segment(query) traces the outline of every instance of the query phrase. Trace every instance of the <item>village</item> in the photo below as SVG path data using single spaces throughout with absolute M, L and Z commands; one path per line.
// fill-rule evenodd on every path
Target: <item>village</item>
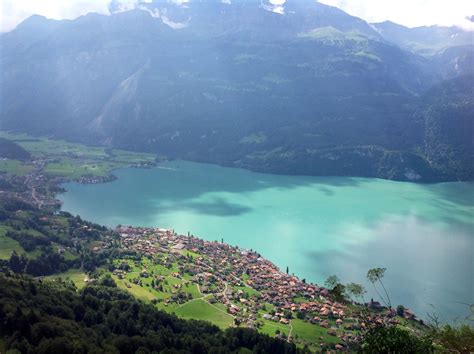
M 256 252 L 230 246 L 222 242 L 205 241 L 190 235 L 180 235 L 169 229 L 120 226 L 115 230 L 120 236 L 122 254 L 115 262 L 114 276 L 125 281 L 128 290 L 133 286 L 147 287 L 158 296 L 151 301 L 159 307 L 173 311 L 194 300 L 203 300 L 234 318 L 231 325 L 249 327 L 259 329 L 264 327 L 268 333 L 270 328 L 275 328 L 274 333 L 269 333 L 297 342 L 300 338 L 294 324 L 305 325 L 305 331 L 313 331 L 320 334 L 317 339 L 320 345 L 328 342 L 333 343 L 336 349 L 341 349 L 360 339 L 360 331 L 372 325 L 389 324 L 397 324 L 400 319 L 394 309 L 383 308 L 378 302 L 371 302 L 368 306 L 340 303 L 332 300 L 328 289 L 312 284 L 284 272 Z M 168 272 L 155 272 L 153 266 L 157 264 Z M 186 292 L 190 285 L 197 288 L 193 295 Z M 407 311 L 407 319 L 412 319 L 414 315 Z M 168 295 L 165 287 L 172 283 Z

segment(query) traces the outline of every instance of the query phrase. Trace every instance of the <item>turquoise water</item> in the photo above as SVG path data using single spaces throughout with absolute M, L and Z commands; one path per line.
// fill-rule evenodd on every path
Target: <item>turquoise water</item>
M 447 321 L 462 319 L 470 314 L 467 304 L 474 303 L 474 183 L 448 183 L 425 185 L 364 178 L 285 176 L 261 174 L 243 170 L 182 161 L 171 161 L 152 169 L 124 169 L 116 172 L 118 179 L 112 183 L 96 185 L 66 184 L 67 193 L 61 195 L 63 209 L 86 219 L 110 226 L 121 224 L 168 227 L 182 233 L 190 232 L 199 237 L 210 240 L 223 240 L 227 243 L 256 250 L 283 269 L 288 266 L 291 273 L 321 284 L 328 275 L 336 274 L 345 282 L 355 281 L 364 284 L 369 292 L 368 297 L 375 296 L 371 285 L 365 281 L 365 273 L 371 267 L 387 267 L 385 282 L 394 304 L 404 304 L 413 309 L 423 318 L 427 312 L 435 312 Z

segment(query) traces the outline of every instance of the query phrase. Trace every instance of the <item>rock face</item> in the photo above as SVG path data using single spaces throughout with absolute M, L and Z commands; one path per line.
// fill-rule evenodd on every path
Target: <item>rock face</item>
M 279 6 L 263 1 L 233 1 L 229 4 L 218 1 L 194 1 L 181 5 L 165 2 L 142 3 L 135 9 L 123 13 L 119 2 L 111 4 L 112 16 L 90 14 L 71 21 L 53 21 L 37 16 L 29 18 L 14 30 L 0 36 L 2 79 L 0 94 L 0 128 L 136 150 L 156 152 L 170 156 L 277 173 L 372 176 L 394 179 L 428 181 L 472 179 L 474 171 L 467 167 L 472 162 L 473 102 L 470 60 L 470 46 L 451 48 L 428 58 L 398 47 L 383 32 L 337 9 L 310 0 L 289 0 Z

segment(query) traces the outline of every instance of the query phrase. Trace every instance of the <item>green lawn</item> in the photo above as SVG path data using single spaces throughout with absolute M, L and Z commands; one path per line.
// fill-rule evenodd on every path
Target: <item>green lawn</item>
M 57 160 L 47 164 L 45 168 L 45 173 L 52 175 L 63 176 L 71 178 L 77 178 L 88 175 L 97 176 L 107 176 L 112 170 L 133 164 L 154 162 L 156 157 L 154 154 L 133 152 L 121 150 L 111 150 L 101 147 L 94 147 L 71 143 L 61 140 L 53 140 L 43 137 L 32 137 L 25 134 L 14 134 L 0 131 L 0 137 L 14 141 L 37 158 L 44 158 Z M 0 172 L 6 172 L 14 174 L 23 175 L 29 173 L 34 167 L 15 160 L 0 160 Z
M 56 162 L 47 164 L 44 170 L 44 172 L 51 175 L 55 175 L 66 176 L 72 178 L 77 178 L 89 175 L 102 177 L 107 175 L 114 169 L 122 166 L 118 164 L 112 163 L 97 162 L 83 163 L 79 163 L 73 160 L 69 159 L 65 159 L 60 162 Z
M 16 160 L 0 160 L 0 172 L 5 172 L 10 174 L 21 175 L 25 175 L 29 173 L 33 170 L 33 166 L 32 165 L 24 164 L 23 162 Z
M 339 343 L 340 339 L 336 337 L 328 335 L 327 329 L 314 324 L 297 319 L 293 319 L 291 323 L 293 327 L 293 337 L 298 334 L 298 339 L 306 340 L 307 342 L 316 343 L 324 342 L 327 343 Z M 321 337 L 325 338 L 322 340 L 319 338 Z
M 65 272 L 61 273 L 60 273 L 45 277 L 45 279 L 49 279 L 52 280 L 60 278 L 64 280 L 68 279 L 72 281 L 76 286 L 78 289 L 82 288 L 86 285 L 85 278 L 87 277 L 85 273 L 82 271 L 78 269 L 71 269 Z
M 114 149 L 109 152 L 111 159 L 118 162 L 129 163 L 152 162 L 156 159 L 154 154 L 142 153 L 120 150 L 116 150 Z
M 211 305 L 207 302 L 201 299 L 197 299 L 189 302 L 179 307 L 174 311 L 176 315 L 182 318 L 187 319 L 192 319 L 208 321 L 222 328 L 226 328 L 233 324 L 233 317 L 226 313 L 219 310 Z
M 189 287 L 183 286 L 182 291 L 183 291 L 192 295 L 193 299 L 202 297 L 201 293 L 200 293 L 196 284 L 190 284 L 187 286 Z
M 368 39 L 354 31 L 350 32 L 343 32 L 331 26 L 322 27 L 312 30 L 308 32 L 298 34 L 298 37 L 303 38 L 310 38 L 310 39 L 333 43 L 345 41 L 351 41 L 361 43 L 367 42 Z
M 2 226 L 0 226 L 0 259 L 10 259 L 11 254 L 14 250 L 15 251 L 19 254 L 23 253 L 24 251 L 23 249 L 17 241 L 5 236 L 6 231 L 6 227 Z
M 257 330 L 260 332 L 268 335 L 274 337 L 276 333 L 277 330 L 284 334 L 285 334 L 287 337 L 290 331 L 290 327 L 289 325 L 279 324 L 281 323 L 261 319 L 262 323 L 263 321 L 263 326 Z
M 189 250 L 183 249 L 184 250 L 180 250 L 179 253 L 181 253 L 183 255 L 187 256 L 191 256 L 193 259 L 198 257 L 202 257 L 202 255 Z
M 32 137 L 25 134 L 15 134 L 4 132 L 0 132 L 0 137 L 12 140 L 17 143 L 35 156 L 42 156 L 46 155 L 50 157 L 52 156 L 67 155 L 87 158 L 100 159 L 107 158 L 108 154 L 106 153 L 104 148 L 96 147 L 89 147 L 84 145 L 71 143 L 61 140 L 53 140 L 42 137 Z
M 235 291 L 242 290 L 242 291 L 250 296 L 255 294 L 259 294 L 259 292 L 249 287 L 244 286 L 240 287 L 238 286 L 233 287 L 233 288 Z
M 148 288 L 144 287 L 131 283 L 127 280 L 123 280 L 114 275 L 112 275 L 112 277 L 117 284 L 118 287 L 130 293 L 137 298 L 145 301 L 148 302 L 156 298 L 156 297 Z
M 74 255 L 74 254 L 67 250 L 63 253 L 63 255 L 64 259 L 68 261 L 70 260 L 74 260 L 78 258 L 78 256 Z
M 12 251 L 15 250 L 19 255 L 24 253 L 30 258 L 37 258 L 41 253 L 41 249 L 36 249 L 27 253 L 21 246 L 18 241 L 5 236 L 6 232 L 10 226 L 0 225 L 0 259 L 9 259 Z M 22 231 L 29 234 L 34 236 L 41 235 L 38 231 L 30 229 L 23 229 Z

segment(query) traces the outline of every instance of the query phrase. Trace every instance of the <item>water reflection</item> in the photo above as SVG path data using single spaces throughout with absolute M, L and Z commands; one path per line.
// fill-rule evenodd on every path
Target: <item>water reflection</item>
M 404 304 L 422 315 L 435 309 L 445 320 L 466 316 L 466 306 L 455 302 L 472 303 L 474 298 L 473 283 L 474 260 L 473 203 L 474 183 L 457 183 L 422 185 L 364 178 L 281 176 L 268 175 L 204 164 L 175 161 L 151 170 L 128 169 L 117 171 L 118 180 L 112 183 L 97 185 L 67 184 L 68 193 L 62 195 L 64 209 L 90 220 L 112 226 L 119 224 L 171 227 L 182 233 L 189 231 L 198 236 L 211 240 L 223 238 L 230 244 L 255 249 L 282 268 L 289 266 L 292 272 L 310 281 L 321 282 L 330 274 L 337 274 L 346 282 L 359 282 L 365 284 L 365 274 L 370 267 L 387 267 L 386 283 L 395 302 Z

